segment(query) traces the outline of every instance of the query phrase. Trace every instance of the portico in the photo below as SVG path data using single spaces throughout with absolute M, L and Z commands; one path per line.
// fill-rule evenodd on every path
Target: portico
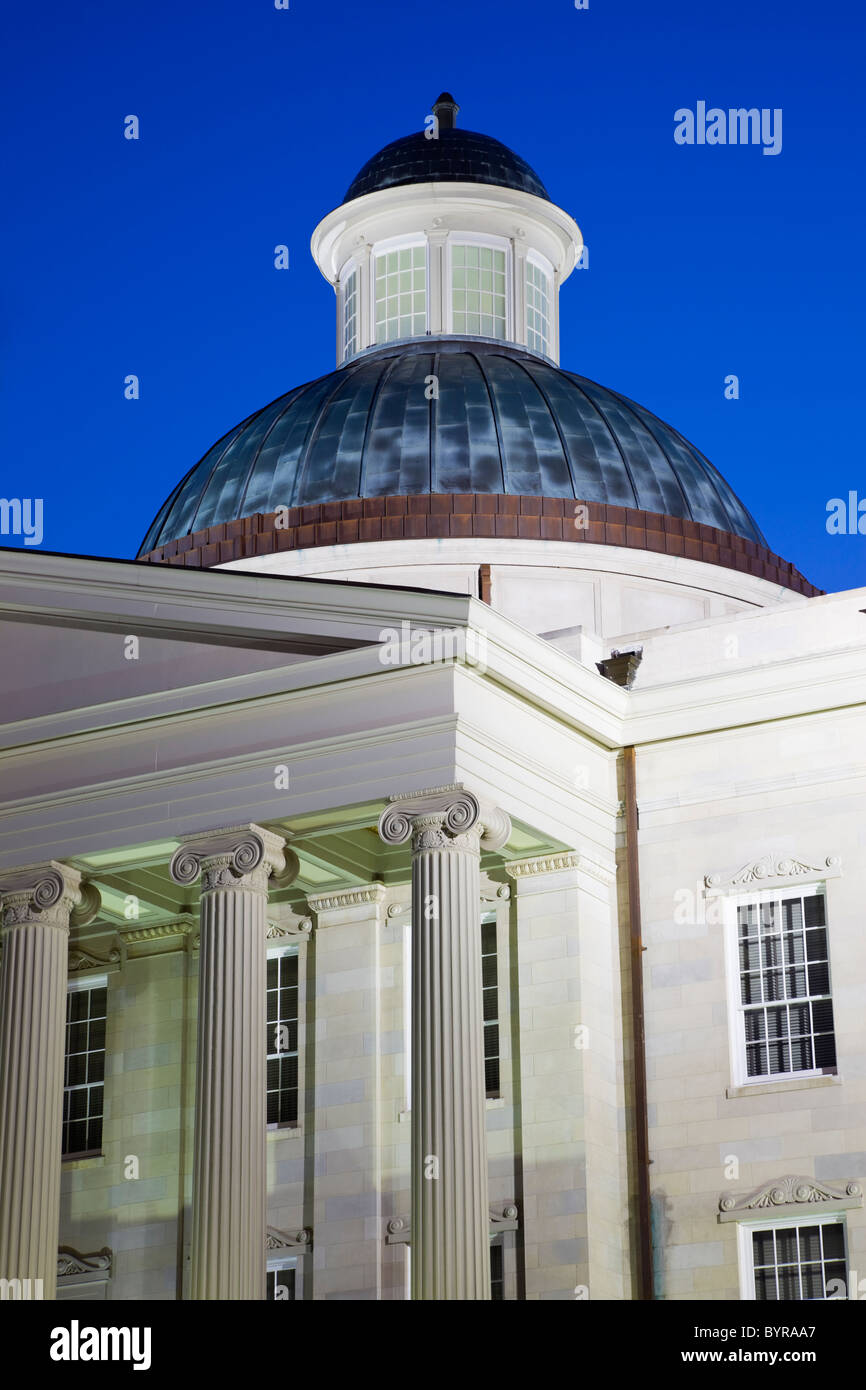
M 26 762 L 9 749 L 6 766 L 25 819 L 6 820 L 4 891 L 19 884 L 11 836 L 24 834 L 68 885 L 70 980 L 106 983 L 105 1111 L 101 1154 L 60 1159 L 61 1053 L 55 1059 L 55 1128 L 41 1149 L 63 1189 L 59 1216 L 45 1210 L 39 1267 L 20 1274 L 46 1277 L 59 1244 L 82 1251 L 76 1225 L 95 1231 L 87 1247 L 112 1250 L 115 1297 L 138 1286 L 164 1297 L 262 1299 L 273 1229 L 307 1296 L 384 1297 L 406 1297 L 407 1260 L 415 1298 L 489 1298 L 489 1241 L 508 1242 L 505 1269 L 516 1297 L 516 1248 L 548 1239 L 534 1213 L 551 1183 L 539 1098 L 504 1017 L 513 963 L 531 999 L 532 948 L 522 954 L 523 872 L 546 873 L 568 934 L 580 912 L 575 846 L 593 836 L 588 862 L 613 864 L 612 825 L 587 801 L 580 830 L 535 780 L 529 792 L 483 771 L 496 720 L 476 731 L 469 716 L 477 682 L 489 681 L 492 630 L 467 621 L 480 605 L 454 596 L 353 587 L 229 576 L 198 596 L 196 622 L 213 640 L 193 644 L 173 572 L 137 569 L 134 607 L 143 611 L 142 578 L 161 598 L 158 631 L 143 625 L 132 700 L 100 702 L 108 659 L 125 675 L 123 638 L 135 626 L 117 565 L 114 612 L 78 614 L 70 633 L 60 563 L 43 557 L 38 600 L 51 614 L 54 640 L 92 647 L 78 709 L 64 713 L 62 788 L 55 752 L 39 738 L 59 717 L 40 709 L 14 731 L 29 748 Z M 265 961 L 281 950 L 297 956 L 298 1112 L 292 1124 L 265 1125 Z M 494 904 L 502 946 L 497 1095 L 486 1095 L 480 925 L 486 899 Z M 375 638 L 395 620 L 400 626 L 471 634 L 441 661 L 383 662 Z M 230 673 L 249 586 L 273 618 L 273 635 L 256 634 L 258 672 Z M 568 1057 L 577 1017 L 564 992 L 540 991 L 535 1013 L 548 1009 Z M 311 597 L 336 650 L 311 654 L 299 613 Z M 574 1266 L 561 1273 L 573 1285 L 585 1276 L 585 1216 L 567 1217 Z M 516 1172 L 513 1125 L 536 1126 L 538 1167 Z M 62 1039 L 67 989 L 59 968 L 44 1002 Z M 33 1143 L 34 1119 L 6 1113 L 12 1180 L 23 1127 Z M 546 718 L 532 703 L 503 693 L 502 720 Z M 18 998 L 23 968 L 6 944 L 4 988 Z M 561 1142 L 583 1148 L 576 1107 L 556 1128 Z M 99 911 L 87 922 L 72 900 L 80 884 Z M 48 795 L 25 797 L 39 783 L 42 758 L 55 783 Z M 86 587 L 94 562 L 69 562 Z M 608 757 L 592 746 L 586 753 L 603 776 Z M 179 686 L 163 689 L 169 655 Z M 589 682 L 616 700 L 619 692 L 596 677 Z M 616 935 L 613 899 L 608 893 L 608 929 Z M 573 1186 L 577 1169 L 569 1163 L 560 1180 Z

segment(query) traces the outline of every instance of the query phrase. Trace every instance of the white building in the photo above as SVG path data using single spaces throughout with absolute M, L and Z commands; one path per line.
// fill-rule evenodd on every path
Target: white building
M 866 816 L 866 590 L 824 596 L 768 548 L 754 520 L 701 452 L 641 406 L 558 367 L 559 290 L 581 256 L 582 234 L 525 162 L 494 140 L 460 129 L 447 93 L 424 128 L 376 154 L 313 235 L 313 255 L 337 294 L 338 367 L 251 416 L 210 450 L 164 504 L 135 563 L 13 551 L 0 555 L 3 721 L 0 758 L 0 1279 L 41 1281 L 50 1296 L 122 1299 L 448 1299 L 823 1298 L 843 1294 L 866 1268 L 866 1039 L 861 1015 L 866 955 L 860 920 Z

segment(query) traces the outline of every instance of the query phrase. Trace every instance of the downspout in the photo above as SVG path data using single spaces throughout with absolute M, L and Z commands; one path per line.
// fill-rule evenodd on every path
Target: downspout
M 625 826 L 630 944 L 633 1044 L 634 1103 L 637 1159 L 638 1235 L 638 1300 L 652 1300 L 654 1292 L 651 1217 L 645 1024 L 641 921 L 638 840 L 638 813 L 636 787 L 636 756 L 634 745 L 624 747 Z

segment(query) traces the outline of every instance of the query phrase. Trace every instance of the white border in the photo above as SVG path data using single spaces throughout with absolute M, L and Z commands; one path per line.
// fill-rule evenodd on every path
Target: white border
M 850 1267 L 846 1217 L 844 1212 L 811 1215 L 805 1210 L 803 1216 L 792 1216 L 771 1220 L 741 1221 L 737 1223 L 738 1261 L 739 1283 L 741 1301 L 757 1302 L 755 1291 L 754 1268 L 752 1253 L 752 1236 L 754 1232 L 778 1228 L 791 1228 L 809 1225 L 842 1224 L 843 1232 L 846 1290 L 850 1279 Z M 832 1300 L 792 1300 L 796 1301 L 836 1301 Z
M 724 896 L 724 927 L 727 988 L 729 1049 L 732 1086 L 744 1087 L 825 1077 L 833 1075 L 822 1068 L 748 1076 L 747 1072 L 744 1018 L 745 1007 L 741 1004 L 737 920 L 737 908 L 742 905 L 778 900 L 790 896 L 807 897 L 821 895 L 825 900 L 825 927 L 828 943 L 829 998 L 833 1004 L 833 971 L 831 959 L 830 916 L 826 884 L 822 880 L 792 886 L 762 889 L 756 892 Z M 834 1037 L 836 1033 L 834 1008 Z

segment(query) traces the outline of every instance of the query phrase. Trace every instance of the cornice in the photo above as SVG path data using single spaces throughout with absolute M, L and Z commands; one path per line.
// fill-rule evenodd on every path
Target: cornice
M 832 1182 L 820 1182 L 812 1178 L 788 1175 L 780 1179 L 766 1184 L 745 1195 L 723 1194 L 719 1199 L 719 1222 L 727 1222 L 762 1215 L 774 1218 L 792 1216 L 803 1217 L 805 1209 L 817 1209 L 816 1214 L 862 1207 L 863 1200 L 862 1182 L 855 1179 Z

